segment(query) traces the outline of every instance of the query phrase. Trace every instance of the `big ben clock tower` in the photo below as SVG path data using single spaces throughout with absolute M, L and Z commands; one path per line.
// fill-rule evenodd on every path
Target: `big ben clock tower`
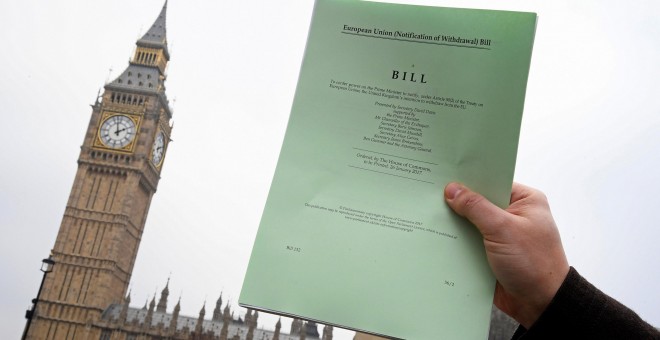
M 99 332 L 94 326 L 108 305 L 121 302 L 126 294 L 145 224 L 152 197 L 156 191 L 170 138 L 172 113 L 165 92 L 166 69 L 169 59 L 166 36 L 166 2 L 151 28 L 137 42 L 135 52 L 128 66 L 119 77 L 106 84 L 101 98 L 93 105 L 91 117 L 78 160 L 78 168 L 51 256 L 56 264 L 46 279 L 28 335 L 29 339 L 99 339 Z

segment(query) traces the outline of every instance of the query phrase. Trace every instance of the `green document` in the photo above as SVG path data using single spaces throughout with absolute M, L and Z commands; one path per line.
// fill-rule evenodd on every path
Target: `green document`
M 242 306 L 394 338 L 415 339 L 487 339 L 495 282 L 485 256 L 482 239 L 475 227 L 451 211 L 444 202 L 443 189 L 449 181 L 459 181 L 480 192 L 501 207 L 508 207 L 537 16 L 532 13 L 443 8 L 346 0 L 317 0 L 287 130 L 239 299 Z

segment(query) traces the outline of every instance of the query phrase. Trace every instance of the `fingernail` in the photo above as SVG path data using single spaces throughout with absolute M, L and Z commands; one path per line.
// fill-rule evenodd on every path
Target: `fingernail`
M 450 200 L 453 200 L 462 190 L 463 189 L 461 185 L 453 182 L 448 184 L 445 188 L 445 197 Z

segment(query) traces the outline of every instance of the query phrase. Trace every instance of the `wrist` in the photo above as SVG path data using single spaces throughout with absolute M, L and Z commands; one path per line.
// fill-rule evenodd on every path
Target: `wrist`
M 520 308 L 516 310 L 515 315 L 511 316 L 524 327 L 528 329 L 538 320 L 550 304 L 565 281 L 571 268 L 567 264 L 560 270 L 548 273 L 538 282 L 542 282 L 536 286 L 539 288 L 532 294 L 526 298 L 521 299 Z

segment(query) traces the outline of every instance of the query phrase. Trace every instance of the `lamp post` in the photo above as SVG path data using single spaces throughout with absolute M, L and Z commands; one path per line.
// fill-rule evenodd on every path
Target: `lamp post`
M 53 267 L 55 263 L 51 255 L 46 259 L 42 259 L 42 265 L 40 270 L 44 273 L 42 279 L 40 287 L 36 298 L 32 300 L 33 305 L 31 309 L 27 310 L 25 316 L 27 321 L 23 335 L 21 339 L 24 340 L 26 339 L 31 322 L 35 312 L 36 308 L 47 274 L 53 271 Z

